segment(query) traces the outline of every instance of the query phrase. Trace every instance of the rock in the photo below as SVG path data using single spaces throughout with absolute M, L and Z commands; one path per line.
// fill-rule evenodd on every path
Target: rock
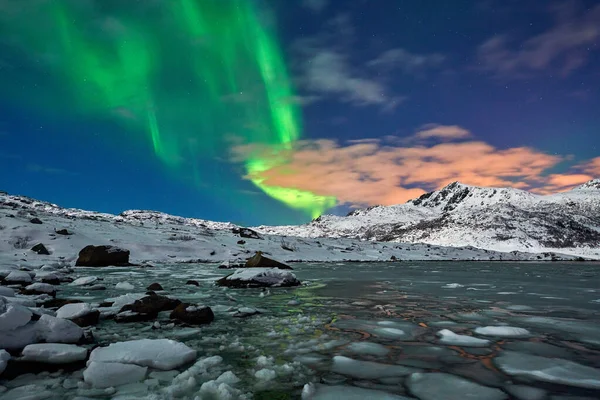
M 414 373 L 407 379 L 406 384 L 412 394 L 421 400 L 436 400 L 440 399 L 451 400 L 477 399 L 496 400 L 508 399 L 508 395 L 501 390 L 480 385 L 476 383 L 457 376 L 445 373 Z
M 186 285 L 191 285 L 199 287 L 200 285 L 198 281 L 194 280 L 187 280 L 186 283 Z
M 83 373 L 84 381 L 95 388 L 104 388 L 123 385 L 130 383 L 142 381 L 146 377 L 147 367 L 142 367 L 137 365 L 115 362 L 99 362 L 91 361 Z
M 181 303 L 171 312 L 170 317 L 171 319 L 175 319 L 186 323 L 191 325 L 195 325 L 210 324 L 214 320 L 214 316 L 213 312 L 210 307 L 204 306 L 194 306 L 187 303 Z
M 257 251 L 255 255 L 246 261 L 245 266 L 247 268 L 275 268 L 287 270 L 293 270 L 290 266 L 269 258 L 262 255 L 263 252 Z
M 90 245 L 84 248 L 79 252 L 79 256 L 76 262 L 76 266 L 91 266 L 95 267 L 112 266 L 130 266 L 129 259 L 130 251 L 113 246 L 107 245 L 96 246 Z
M 158 314 L 144 314 L 138 313 L 131 311 L 124 311 L 117 313 L 114 317 L 115 322 L 122 323 L 143 322 L 152 320 L 156 318 Z
M 241 237 L 243 238 L 256 239 L 263 239 L 257 232 L 251 229 L 247 228 L 233 228 L 231 233 L 237 234 Z
M 61 235 L 70 235 L 74 234 L 66 229 L 61 229 L 59 230 L 55 230 L 55 233 Z
M 32 251 L 40 255 L 50 255 L 50 253 L 47 249 L 42 243 L 39 243 L 37 244 L 31 248 Z
M 237 243 L 238 245 L 242 245 L 246 243 L 246 241 L 244 240 L 238 240 Z
M 54 285 L 59 285 L 64 278 L 66 278 L 62 274 L 54 272 L 46 271 L 37 271 L 35 275 L 35 279 L 43 283 Z
M 68 299 L 62 299 L 58 298 L 56 299 L 52 299 L 48 300 L 43 303 L 44 307 L 49 308 L 59 308 L 65 305 L 66 304 L 73 304 L 82 303 L 82 301 L 80 300 Z
M 4 279 L 5 284 L 6 283 L 13 284 L 28 284 L 32 282 L 32 278 L 30 274 L 24 271 L 11 271 Z
M 126 305 L 121 308 L 120 312 L 129 311 L 145 314 L 153 314 L 155 319 L 159 312 L 172 310 L 181 304 L 181 301 L 163 296 L 154 294 L 152 295 L 146 296 L 138 300 L 136 300 L 131 304 Z
M 86 348 L 81 347 L 69 344 L 45 343 L 38 344 L 30 344 L 23 349 L 22 354 L 21 361 L 30 361 L 51 364 L 67 364 L 85 360 L 88 352 Z
M 162 370 L 171 370 L 194 361 L 197 355 L 196 351 L 182 343 L 167 339 L 141 339 L 122 342 L 113 343 L 106 347 L 99 347 L 93 350 L 89 359 L 92 362 L 109 363 L 119 363 L 132 364 Z
M 33 224 L 40 224 L 44 223 L 38 218 L 37 217 L 30 219 L 30 221 L 29 222 Z
M 155 282 L 155 283 L 150 284 L 146 289 L 148 290 L 155 291 L 160 291 L 164 290 L 162 286 L 158 283 Z
M 66 304 L 57 310 L 56 315 L 58 318 L 62 318 L 67 319 L 72 321 L 79 326 L 83 327 L 97 324 L 99 319 L 100 313 L 98 310 L 92 308 L 89 304 L 85 303 L 75 303 L 73 304 Z
M 235 272 L 227 276 L 216 281 L 217 285 L 221 286 L 237 288 L 275 287 L 288 287 L 299 286 L 301 283 L 294 274 L 288 271 L 284 271 L 277 268 L 251 268 L 247 269 L 239 269 Z
M 45 283 L 41 283 L 37 282 L 39 283 L 34 283 L 26 286 L 22 293 L 26 295 L 34 295 L 47 294 L 53 297 L 57 296 L 56 295 L 56 289 L 53 285 Z

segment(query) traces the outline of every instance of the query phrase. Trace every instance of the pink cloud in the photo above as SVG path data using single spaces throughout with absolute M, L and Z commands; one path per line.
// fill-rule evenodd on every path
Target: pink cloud
M 428 191 L 438 189 L 453 181 L 479 186 L 512 187 L 544 193 L 571 188 L 592 178 L 591 173 L 600 174 L 600 157 L 578 167 L 584 172 L 546 175 L 547 171 L 568 158 L 549 154 L 527 147 L 500 149 L 481 141 L 450 142 L 426 146 L 391 145 L 402 141 L 392 139 L 388 141 L 367 140 L 343 145 L 331 140 L 300 141 L 290 150 L 274 153 L 272 149 L 249 146 L 233 148 L 235 160 L 247 159 L 251 155 L 269 159 L 272 164 L 270 168 L 247 178 L 262 178 L 265 185 L 306 190 L 319 195 L 334 196 L 342 203 L 373 205 L 377 204 L 388 205 L 403 203 Z M 453 127 L 435 127 L 440 132 L 459 132 L 463 128 Z M 467 132 L 454 137 L 462 139 L 471 135 Z M 447 138 L 451 135 L 443 135 L 437 137 Z
M 470 132 L 467 130 L 458 126 L 435 126 L 419 131 L 413 136 L 418 139 L 429 139 L 433 138 L 440 139 L 454 139 L 467 138 L 471 136 Z

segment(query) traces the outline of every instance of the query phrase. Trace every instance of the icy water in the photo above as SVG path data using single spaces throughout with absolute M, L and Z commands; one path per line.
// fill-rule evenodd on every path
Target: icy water
M 78 268 L 73 276 L 97 276 L 108 289 L 100 292 L 61 284 L 58 296 L 97 304 L 129 292 L 143 294 L 150 283 L 159 282 L 165 294 L 187 302 L 212 306 L 216 319 L 210 326 L 196 327 L 172 326 L 166 312 L 159 315 L 160 328 L 153 328 L 153 323 L 117 323 L 108 319 L 91 329 L 98 344 L 142 338 L 171 338 L 198 350 L 198 363 L 173 372 L 151 373 L 146 382 L 100 391 L 88 388 L 82 381 L 82 370 L 24 375 L 11 381 L 0 381 L 7 388 L 4 398 L 22 398 L 18 395 L 46 393 L 41 398 L 68 398 L 83 397 L 106 398 L 291 399 L 300 398 L 304 386 L 305 398 L 326 399 L 559 399 L 599 399 L 600 391 L 600 265 L 583 263 L 522 263 L 409 262 L 403 263 L 294 264 L 295 275 L 306 284 L 296 289 L 227 289 L 215 287 L 212 281 L 232 271 L 219 270 L 213 265 L 171 265 L 139 270 L 119 268 Z M 127 281 L 136 288 L 132 291 L 115 289 L 115 284 Z M 248 308 L 255 308 L 260 314 L 240 317 Z M 189 278 L 199 281 L 199 287 L 184 284 Z M 227 378 L 231 370 L 240 381 Z M 479 329 L 488 326 L 505 328 Z

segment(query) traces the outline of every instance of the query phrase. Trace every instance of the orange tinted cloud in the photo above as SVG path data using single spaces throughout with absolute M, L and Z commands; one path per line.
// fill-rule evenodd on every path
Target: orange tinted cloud
M 270 169 L 248 178 L 263 178 L 266 185 L 307 190 L 319 195 L 334 196 L 342 203 L 373 205 L 377 204 L 388 205 L 403 203 L 428 191 L 438 189 L 453 181 L 479 186 L 512 187 L 528 190 L 536 189 L 543 193 L 549 188 L 569 188 L 593 178 L 586 173 L 543 176 L 546 172 L 566 158 L 561 156 L 552 155 L 527 147 L 500 149 L 481 141 L 449 142 L 431 145 L 400 146 L 377 140 L 361 141 L 343 145 L 331 140 L 299 141 L 293 150 L 278 152 Z M 251 153 L 267 158 L 273 155 L 272 149 L 241 146 L 233 149 L 235 160 L 242 160 Z M 455 140 L 471 136 L 469 132 L 457 134 L 463 128 L 453 127 L 434 127 L 440 133 L 437 137 L 445 140 L 453 136 L 443 132 L 453 132 Z M 434 138 L 435 134 L 419 132 L 415 136 Z M 590 167 L 600 172 L 600 157 Z M 401 142 L 392 138 L 391 143 Z

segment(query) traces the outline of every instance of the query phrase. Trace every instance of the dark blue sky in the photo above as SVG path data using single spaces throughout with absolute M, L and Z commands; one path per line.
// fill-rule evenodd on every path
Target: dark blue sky
M 351 206 L 398 203 L 458 179 L 475 185 L 512 186 L 544 193 L 566 189 L 600 175 L 600 3 L 588 0 L 550 2 L 529 0 L 383 1 L 341 0 L 260 1 L 259 12 L 264 14 L 264 24 L 277 34 L 297 95 L 293 100 L 302 107 L 303 137 L 285 163 L 264 172 L 264 180 L 274 186 L 291 188 L 337 198 L 338 206 L 328 212 L 345 212 Z M 248 180 L 239 165 L 223 156 L 198 160 L 196 167 L 206 179 L 193 181 L 157 160 L 149 141 L 134 140 L 123 126 L 111 119 L 71 113 L 67 107 L 49 112 L 38 106 L 40 92 L 29 89 L 56 79 L 51 67 L 40 67 L 40 61 L 27 56 L 27 47 L 19 46 L 18 33 L 8 31 L 0 40 L 0 190 L 27 195 L 66 206 L 116 213 L 129 209 L 153 209 L 179 215 L 250 224 L 300 223 L 311 217 L 266 195 Z M 6 2 L 0 24 L 37 2 Z M 60 86 L 55 85 L 43 95 L 63 98 Z

